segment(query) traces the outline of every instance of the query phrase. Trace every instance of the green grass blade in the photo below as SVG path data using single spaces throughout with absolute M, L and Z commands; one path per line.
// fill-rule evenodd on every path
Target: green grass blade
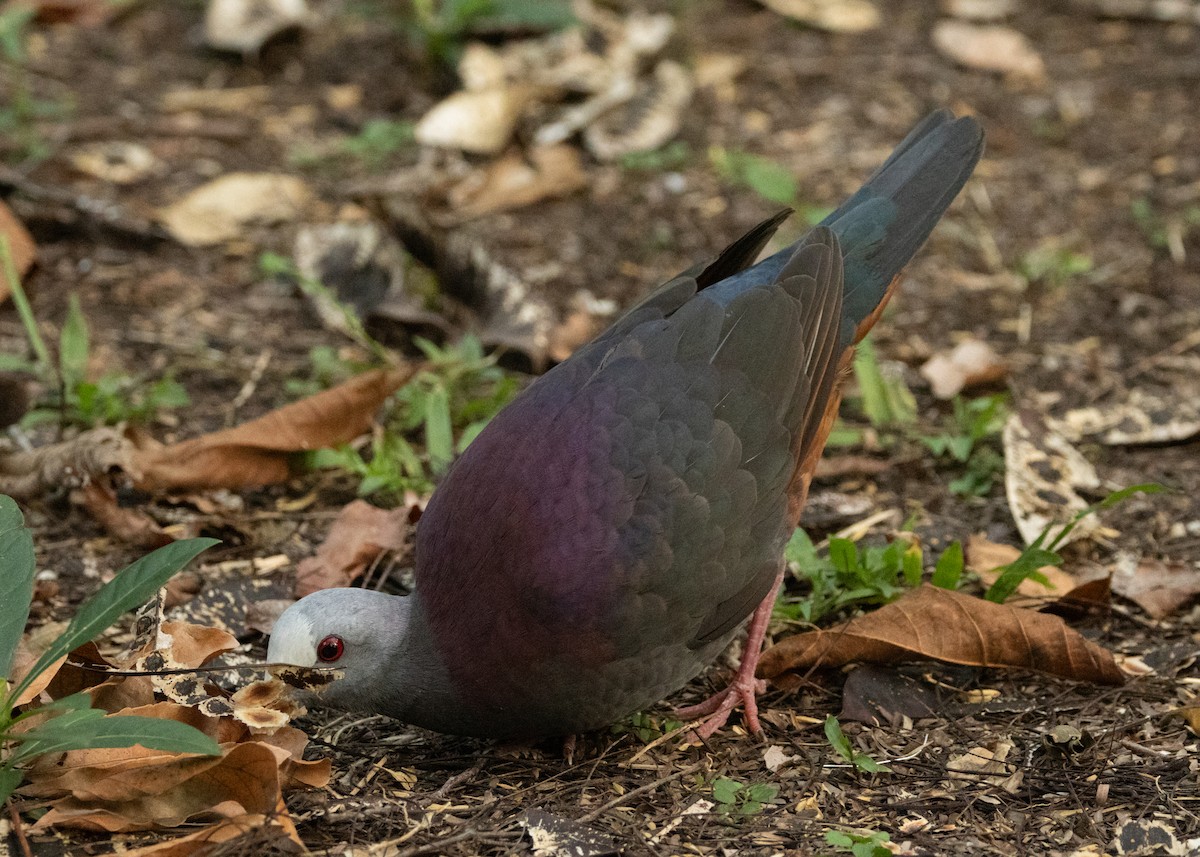
M 48 666 L 78 646 L 89 641 L 112 624 L 123 613 L 145 602 L 177 572 L 204 550 L 218 543 L 216 539 L 198 538 L 179 541 L 167 545 L 136 561 L 120 572 L 81 607 L 64 632 L 43 654 L 32 669 L 13 692 L 13 697 L 17 696 Z
M 118 748 L 140 745 L 149 749 L 205 755 L 220 755 L 220 748 L 212 739 L 190 725 L 171 720 L 140 716 L 106 715 L 96 708 L 62 715 L 25 734 L 13 757 L 19 761 L 41 755 L 87 749 Z
M 8 679 L 15 651 L 25 629 L 35 584 L 35 559 L 32 535 L 24 525 L 23 515 L 13 499 L 0 494 L 0 678 Z

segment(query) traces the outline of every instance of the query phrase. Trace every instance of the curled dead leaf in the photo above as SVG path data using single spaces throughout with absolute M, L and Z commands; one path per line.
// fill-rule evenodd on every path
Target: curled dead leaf
M 296 577 L 296 596 L 301 597 L 322 589 L 349 585 L 384 552 L 402 550 L 412 529 L 407 508 L 401 507 L 390 510 L 381 509 L 361 500 L 355 500 L 342 509 L 316 555 L 299 561 Z
M 970 339 L 959 343 L 947 352 L 939 352 L 929 359 L 920 369 L 920 374 L 929 381 L 934 397 L 945 400 L 951 399 L 965 389 L 1002 380 L 1005 376 L 1007 369 L 1000 357 L 987 343 L 976 339 Z
M 946 19 L 938 22 L 933 28 L 932 37 L 934 45 L 939 52 L 956 63 L 970 69 L 993 72 L 1037 80 L 1044 78 L 1045 70 L 1043 60 L 1026 36 L 1013 28 L 1002 25 L 972 23 L 967 21 Z
M 281 408 L 240 426 L 167 446 L 145 444 L 132 455 L 136 484 L 143 490 L 183 490 L 203 488 L 237 488 L 274 484 L 292 476 L 294 454 L 346 443 L 369 430 L 375 410 L 412 374 L 410 369 L 381 369 L 361 374 L 343 384 Z
M 198 187 L 177 201 L 159 211 L 159 219 L 175 239 L 188 246 L 209 246 L 239 237 L 248 225 L 256 223 L 273 223 L 296 219 L 312 201 L 312 191 L 300 179 L 287 175 L 260 173 L 230 173 Z
M 891 663 L 915 659 L 929 659 L 988 668 L 1022 668 L 1078 680 L 1117 685 L 1125 681 L 1110 652 L 1078 634 L 1056 616 L 997 604 L 953 591 L 925 585 L 870 613 L 827 630 L 810 631 L 789 637 L 764 652 L 756 674 L 783 687 L 794 687 L 806 671 L 816 668 L 836 668 L 852 662 Z

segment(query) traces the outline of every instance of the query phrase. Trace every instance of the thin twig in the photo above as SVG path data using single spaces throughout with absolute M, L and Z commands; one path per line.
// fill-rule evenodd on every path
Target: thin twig
M 601 815 L 635 797 L 654 790 L 660 786 L 670 781 L 699 770 L 705 762 L 701 761 L 667 775 L 630 791 L 586 814 L 578 819 L 579 823 L 585 824 L 594 820 Z
M 6 802 L 9 810 L 13 832 L 16 837 L 24 857 L 33 857 L 33 852 L 25 834 L 23 824 L 17 811 L 10 798 Z

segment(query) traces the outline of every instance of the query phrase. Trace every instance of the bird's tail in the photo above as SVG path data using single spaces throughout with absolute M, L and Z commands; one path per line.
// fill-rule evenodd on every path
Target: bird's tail
M 894 288 L 899 273 L 919 249 L 974 170 L 983 150 L 983 130 L 974 117 L 955 118 L 949 111 L 939 110 L 929 115 L 913 129 L 865 184 L 822 222 L 836 232 L 843 251 L 845 275 L 842 339 L 847 346 L 861 339 L 877 319 Z

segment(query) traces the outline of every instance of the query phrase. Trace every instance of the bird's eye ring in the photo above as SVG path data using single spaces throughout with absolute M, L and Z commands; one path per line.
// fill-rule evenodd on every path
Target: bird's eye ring
M 321 662 L 328 663 L 335 662 L 341 658 L 344 652 L 344 643 L 342 639 L 335 635 L 330 635 L 322 639 L 316 648 L 316 653 L 318 658 Z

